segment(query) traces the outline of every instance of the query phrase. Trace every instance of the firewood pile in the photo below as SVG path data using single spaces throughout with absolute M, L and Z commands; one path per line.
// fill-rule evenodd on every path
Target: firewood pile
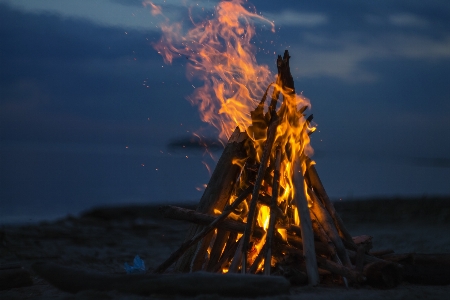
M 306 106 L 297 109 L 295 102 L 295 90 L 289 64 L 290 55 L 286 49 L 283 57 L 277 56 L 278 79 L 268 87 L 258 106 L 251 113 L 252 124 L 242 133 L 238 127 L 229 139 L 195 211 L 173 206 L 161 207 L 165 217 L 193 222 L 184 242 L 170 257 L 155 269 L 154 273 L 164 273 L 170 266 L 174 272 L 186 272 L 205 271 L 215 273 L 232 273 L 278 275 L 286 277 L 294 284 L 317 285 L 328 280 L 345 284 L 362 284 L 367 281 L 381 281 L 382 285 L 389 287 L 395 286 L 401 281 L 399 265 L 369 254 L 372 245 L 370 236 L 352 237 L 337 213 L 325 190 L 315 167 L 306 150 L 309 139 L 315 128 L 311 125 L 312 115 L 305 117 Z M 266 103 L 269 89 L 273 88 L 270 104 Z

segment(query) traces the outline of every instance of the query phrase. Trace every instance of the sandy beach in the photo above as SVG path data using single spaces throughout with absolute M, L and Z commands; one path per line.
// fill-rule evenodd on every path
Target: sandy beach
M 51 222 L 41 222 L 36 224 L 4 225 L 0 226 L 0 266 L 20 266 L 31 275 L 32 285 L 23 287 L 0 290 L 0 299 L 147 299 L 147 297 L 126 294 L 113 291 L 83 291 L 73 294 L 59 290 L 37 275 L 32 269 L 32 265 L 37 262 L 51 262 L 61 266 L 70 267 L 112 275 L 117 274 L 125 275 L 124 262 L 132 264 L 134 256 L 139 255 L 144 261 L 147 269 L 153 270 L 175 250 L 182 242 L 190 223 L 162 218 L 157 205 L 147 206 L 101 207 L 92 209 L 77 216 L 70 216 Z M 450 198 L 426 198 L 412 199 L 379 199 L 356 201 L 342 201 L 334 204 L 353 237 L 361 234 L 373 236 L 373 250 L 393 249 L 396 253 L 450 253 Z M 349 299 L 444 299 L 450 291 L 450 285 L 419 285 L 404 281 L 395 289 L 378 289 L 367 285 L 350 287 L 322 285 L 318 287 L 292 286 L 287 294 L 269 297 L 284 299 Z M 185 297 L 182 295 L 151 295 L 157 297 L 175 299 Z M 217 295 L 197 295 L 196 298 L 207 299 L 216 298 Z M 174 270 L 169 267 L 168 274 Z

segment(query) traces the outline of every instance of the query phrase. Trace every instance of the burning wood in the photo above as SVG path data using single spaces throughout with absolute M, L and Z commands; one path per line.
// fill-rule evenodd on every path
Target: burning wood
M 237 128 L 230 138 L 202 197 L 196 211 L 171 206 L 163 207 L 164 217 L 184 220 L 194 223 L 181 246 L 165 261 L 155 269 L 154 273 L 163 273 L 177 260 L 176 271 L 191 272 L 201 270 L 216 273 L 244 273 L 272 275 L 285 275 L 289 273 L 305 274 L 309 285 L 316 285 L 326 276 L 338 275 L 346 285 L 350 282 L 361 285 L 368 278 L 379 282 L 382 272 L 389 273 L 392 278 L 386 285 L 395 285 L 398 281 L 396 275 L 397 265 L 368 254 L 371 247 L 371 237 L 363 236 L 352 238 L 345 227 L 328 196 L 311 159 L 306 154 L 310 134 L 314 131 L 310 124 L 312 117 L 304 118 L 305 105 L 299 109 L 289 65 L 290 56 L 286 49 L 283 57 L 279 56 L 277 60 L 278 76 L 276 82 L 270 84 L 257 107 L 251 112 L 252 124 L 244 133 Z M 273 89 L 270 103 L 265 114 L 264 107 L 269 89 Z
M 294 82 L 290 69 L 290 56 L 287 50 L 276 59 L 277 74 L 275 82 L 267 66 L 257 65 L 251 40 L 255 33 L 251 19 L 269 23 L 274 31 L 274 24 L 263 17 L 244 8 L 240 0 L 220 2 L 216 8 L 216 17 L 182 33 L 179 27 L 166 24 L 162 27 L 164 34 L 161 41 L 154 46 L 163 56 L 166 62 L 171 62 L 175 55 L 184 56 L 192 63 L 187 65 L 191 75 L 201 79 L 205 85 L 196 89 L 190 100 L 200 107 L 201 118 L 219 130 L 219 138 L 229 137 L 228 141 L 195 212 L 175 207 L 164 207 L 164 216 L 171 218 L 182 219 L 193 223 L 183 243 L 168 259 L 155 269 L 156 274 L 163 272 L 177 261 L 174 270 L 180 272 L 205 271 L 223 273 L 252 273 L 269 275 L 306 272 L 306 278 L 310 285 L 318 285 L 324 274 L 338 275 L 347 286 L 349 280 L 358 284 L 365 280 L 364 272 L 368 263 L 380 264 L 386 262 L 368 254 L 370 241 L 353 240 L 329 198 L 311 159 L 310 135 L 316 130 L 311 123 L 313 116 L 304 115 L 310 101 L 295 92 Z M 262 94 L 259 104 L 254 102 Z

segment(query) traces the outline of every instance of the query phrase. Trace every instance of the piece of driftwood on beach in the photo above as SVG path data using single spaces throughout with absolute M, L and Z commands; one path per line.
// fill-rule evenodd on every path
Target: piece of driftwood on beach
M 267 296 L 288 293 L 290 285 L 288 281 L 284 278 L 279 276 L 266 276 L 234 274 L 217 274 L 202 272 L 198 272 L 186 274 L 164 275 L 143 274 L 113 275 L 62 266 L 52 263 L 37 263 L 33 265 L 33 269 L 38 275 L 46 280 L 54 286 L 66 292 L 75 293 L 85 290 L 112 291 L 114 290 L 123 293 L 143 295 L 147 296 L 155 294 L 192 296 L 204 294 L 213 294 L 221 296 L 236 296 L 249 297 Z

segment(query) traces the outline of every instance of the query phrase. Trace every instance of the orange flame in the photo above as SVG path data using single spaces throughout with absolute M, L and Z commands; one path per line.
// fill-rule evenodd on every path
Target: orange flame
M 273 77 L 268 67 L 264 65 L 258 65 L 254 54 L 256 49 L 251 41 L 255 34 L 254 21 L 267 22 L 274 29 L 274 24 L 261 16 L 247 10 L 242 6 L 243 0 L 221 1 L 216 7 L 213 18 L 194 25 L 195 26 L 184 34 L 180 23 L 171 24 L 167 22 L 161 26 L 163 33 L 161 40 L 153 47 L 163 56 L 166 63 L 171 63 L 174 58 L 182 56 L 189 59 L 187 70 L 188 77 L 200 79 L 203 83 L 189 98 L 192 104 L 197 105 L 203 121 L 209 123 L 219 130 L 219 136 L 224 143 L 238 125 L 244 131 L 251 123 L 249 112 L 255 107 Z
M 278 196 L 278 202 L 290 203 L 294 196 L 293 174 L 295 169 L 293 164 L 298 164 L 303 154 L 309 155 L 313 153 L 308 134 L 315 130 L 304 117 L 302 107 L 310 106 L 309 100 L 298 94 L 291 88 L 283 87 L 281 79 L 271 73 L 268 66 L 258 64 L 254 54 L 256 50 L 252 42 L 255 32 L 255 22 L 264 22 L 270 24 L 274 32 L 274 24 L 261 16 L 244 8 L 242 0 L 221 1 L 216 7 L 213 17 L 200 23 L 193 22 L 193 28 L 184 32 L 181 23 L 170 23 L 168 19 L 161 26 L 163 34 L 161 40 L 152 46 L 163 56 L 166 63 L 171 63 L 175 57 L 184 57 L 188 58 L 187 77 L 201 79 L 203 86 L 196 88 L 194 93 L 188 98 L 192 104 L 198 106 L 201 119 L 218 129 L 220 139 L 225 142 L 237 126 L 242 130 L 246 130 L 255 143 L 257 160 L 261 159 L 263 143 L 266 139 L 266 127 L 263 133 L 252 127 L 252 118 L 251 114 L 259 104 L 263 95 L 267 94 L 269 85 L 275 98 L 280 94 L 283 100 L 278 111 L 280 122 L 278 126 L 274 145 L 279 145 L 283 151 L 280 182 L 284 192 Z M 258 223 L 266 230 L 269 221 L 270 209 L 259 209 Z M 152 8 L 152 14 L 162 14 L 161 8 L 147 2 Z M 301 169 L 304 174 L 307 166 L 302 161 Z M 298 224 L 298 216 L 295 210 L 293 220 Z M 268 111 L 268 105 L 264 104 L 263 110 Z M 244 164 L 243 162 L 235 161 L 234 163 Z M 269 186 L 268 191 L 272 192 Z

